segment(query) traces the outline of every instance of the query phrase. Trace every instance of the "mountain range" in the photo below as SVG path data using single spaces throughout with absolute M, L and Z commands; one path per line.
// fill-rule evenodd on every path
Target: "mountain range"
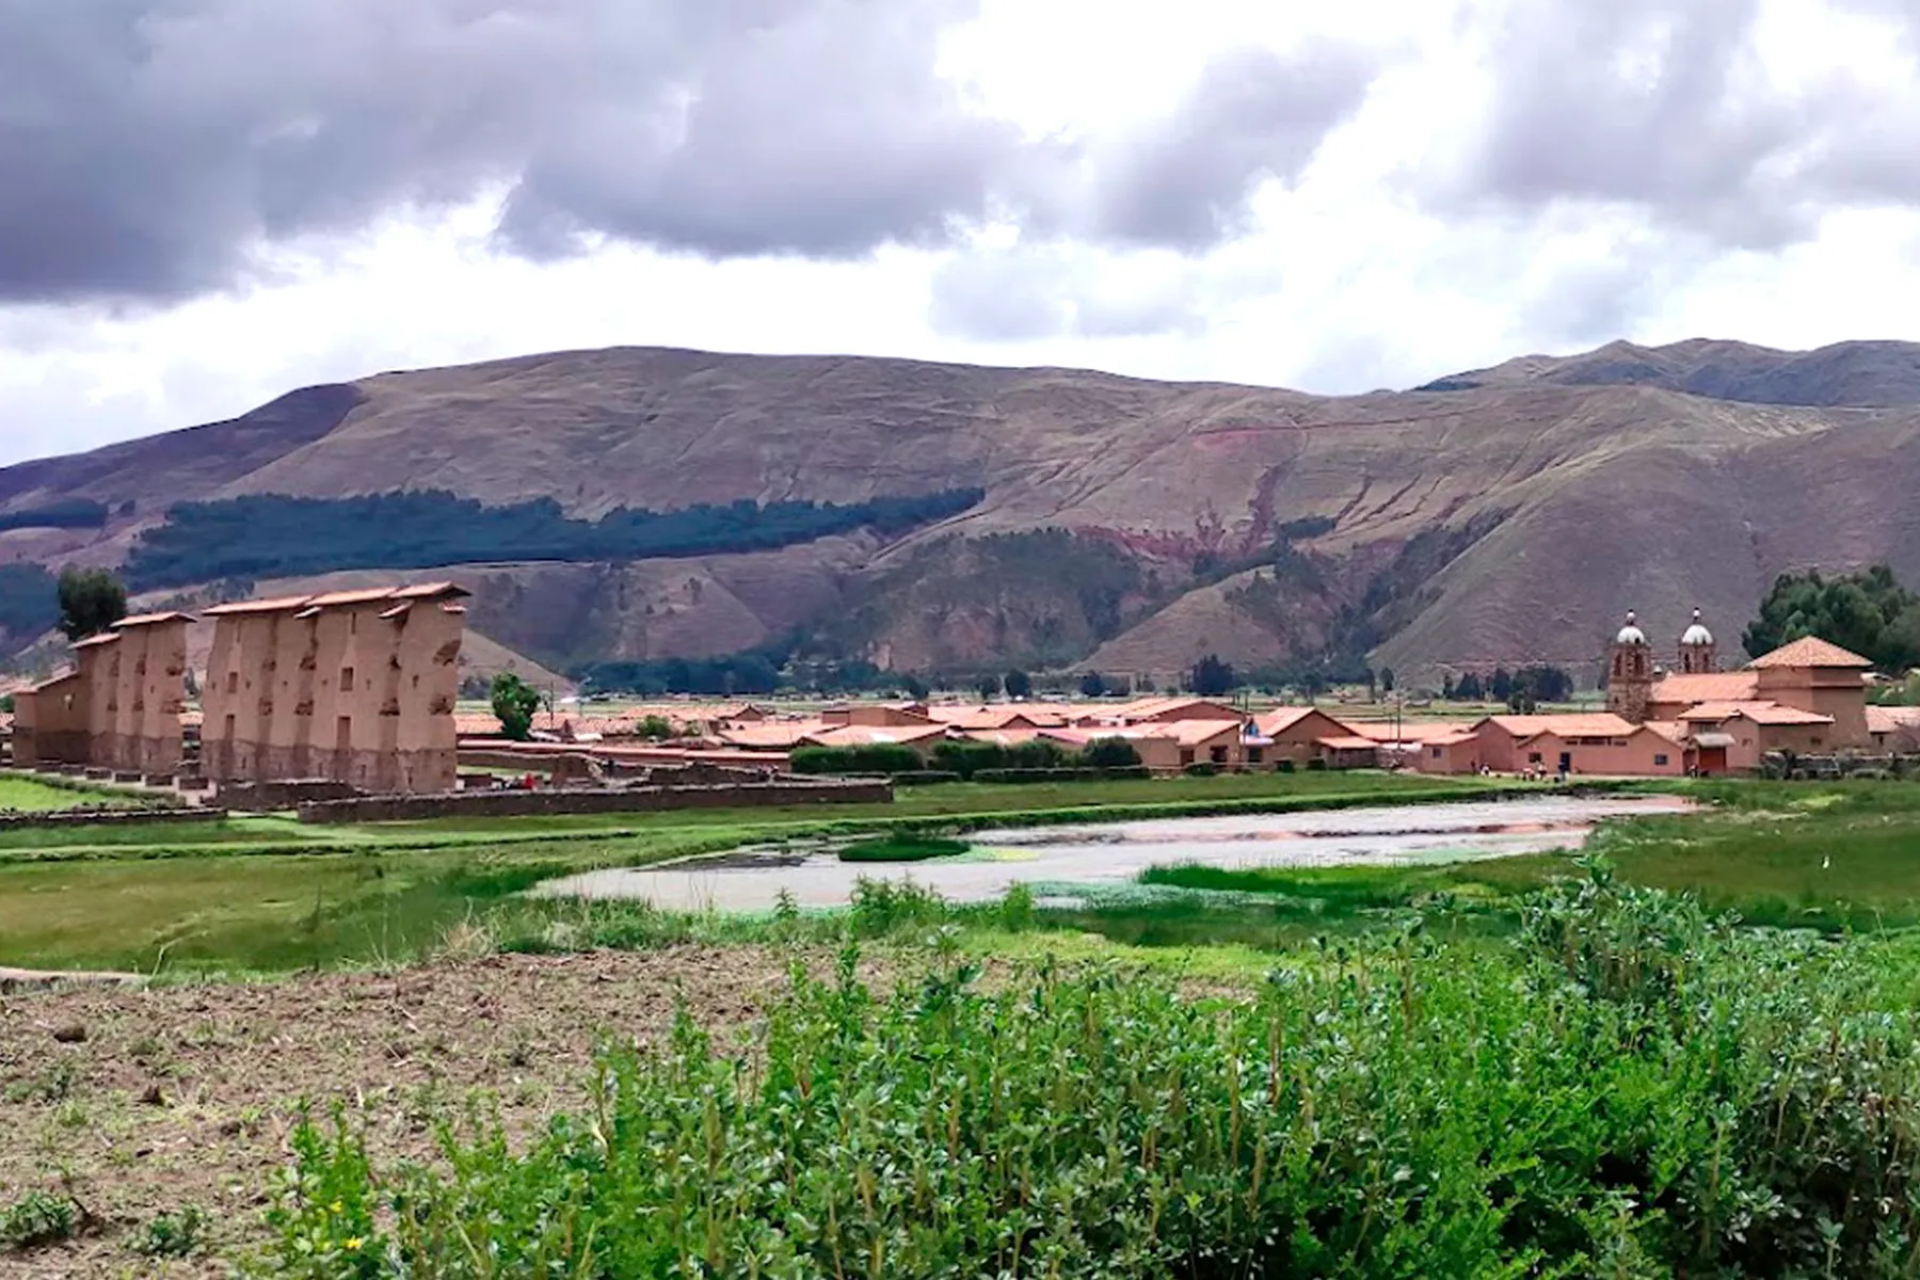
M 1701 607 L 1730 651 L 1775 574 L 1887 561 L 1910 583 L 1920 574 L 1920 344 L 1853 341 L 1805 353 L 1695 339 L 1651 349 L 1620 342 L 1571 357 L 1527 356 L 1402 391 L 1335 397 L 1235 384 L 1160 382 L 1071 369 L 978 367 L 883 358 L 733 355 L 651 347 L 562 352 L 301 389 L 234 419 L 0 470 L 0 562 L 121 565 L 183 504 L 285 495 L 328 502 L 393 491 L 438 490 L 500 508 L 545 499 L 570 526 L 705 505 L 752 503 L 770 513 L 810 503 L 855 513 L 812 532 L 638 559 L 499 558 L 431 568 L 474 589 L 471 623 L 487 644 L 560 670 L 599 660 L 721 656 L 800 636 L 814 648 L 902 670 L 958 671 L 1012 664 L 1169 675 L 1211 652 L 1245 669 L 1365 662 L 1407 674 L 1545 661 L 1591 671 L 1616 620 L 1631 607 L 1662 637 Z M 171 584 L 144 597 L 206 602 L 237 590 L 279 590 L 396 576 L 364 559 L 329 573 Z M 859 504 L 960 493 L 965 500 L 908 528 L 858 524 Z M 97 520 L 39 522 L 35 512 L 99 512 Z

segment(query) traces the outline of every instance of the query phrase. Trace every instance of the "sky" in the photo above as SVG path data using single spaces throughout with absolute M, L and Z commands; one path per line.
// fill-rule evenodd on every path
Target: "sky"
M 0 465 L 233 416 L 300 385 L 544 350 L 630 344 L 1090 367 L 1146 377 L 1240 381 L 1337 394 L 1404 386 L 1524 354 L 1710 335 L 1797 349 L 1853 338 L 1920 338 L 1920 4 L 1909 0 L 777 0 L 0 0 Z

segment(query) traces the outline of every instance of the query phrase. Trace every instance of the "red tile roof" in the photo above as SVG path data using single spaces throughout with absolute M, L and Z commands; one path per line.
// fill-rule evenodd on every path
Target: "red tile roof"
M 1335 718 L 1314 706 L 1279 707 L 1255 717 L 1254 723 L 1262 733 L 1268 736 L 1277 735 L 1307 719 L 1317 715 L 1344 729 L 1349 729 L 1353 727 Z
M 1112 709 L 1111 714 L 1114 718 L 1131 721 L 1144 720 L 1177 713 L 1187 719 L 1216 718 L 1219 711 L 1233 712 L 1233 708 L 1214 699 L 1189 696 L 1174 696 L 1142 699 Z
M 309 596 L 239 601 L 210 607 L 202 611 L 209 616 L 314 610 L 354 605 L 392 602 L 407 603 L 426 600 L 451 600 L 469 597 L 472 593 L 448 581 L 413 585 L 395 585 L 338 591 Z
M 191 615 L 176 611 L 171 611 L 126 617 L 114 624 L 116 629 L 128 629 L 178 621 L 192 622 Z
M 748 748 L 785 748 L 793 746 L 808 735 L 822 732 L 829 728 L 823 721 L 788 721 L 759 723 L 724 729 L 718 732 L 717 737 L 727 745 Z
M 1845 668 L 1867 669 L 1873 665 L 1869 660 L 1816 637 L 1809 636 L 1792 642 L 1754 660 L 1749 666 L 1755 670 L 1791 668 L 1809 668 L 1822 669 Z
M 1529 738 L 1545 732 L 1561 737 L 1626 737 L 1635 732 L 1638 727 L 1613 713 L 1567 713 L 1535 715 L 1494 715 L 1480 723 L 1494 725 L 1520 739 Z
M 1831 716 L 1785 706 L 1771 701 L 1754 700 L 1737 702 L 1713 702 L 1701 704 L 1688 710 L 1679 718 L 1690 723 L 1720 723 L 1737 715 L 1757 724 L 1768 725 L 1806 725 L 1835 723 Z
M 1691 705 L 1711 701 L 1740 701 L 1753 699 L 1758 687 L 1758 673 L 1749 670 L 1736 672 L 1692 674 L 1670 674 L 1652 685 L 1651 700 L 1660 705 Z
M 1867 725 L 1870 733 L 1879 734 L 1891 733 L 1906 729 L 1920 729 L 1920 707 L 1898 707 L 1869 705 L 1865 708 Z
M 806 734 L 804 741 L 824 746 L 851 746 L 919 743 L 933 738 L 945 738 L 947 731 L 946 726 L 909 724 L 883 726 L 861 725 L 835 725 Z
M 1380 744 L 1370 738 L 1359 736 L 1330 736 L 1316 739 L 1317 744 L 1334 751 L 1360 751 L 1377 749 Z
M 1381 742 L 1436 742 L 1443 739 L 1472 737 L 1471 726 L 1463 722 L 1417 721 L 1402 721 L 1397 727 L 1390 721 L 1343 721 L 1355 734 Z
M 216 617 L 220 616 L 277 612 L 289 612 L 304 608 L 310 603 L 311 597 L 299 596 L 240 601 L 208 607 L 202 611 L 204 615 Z

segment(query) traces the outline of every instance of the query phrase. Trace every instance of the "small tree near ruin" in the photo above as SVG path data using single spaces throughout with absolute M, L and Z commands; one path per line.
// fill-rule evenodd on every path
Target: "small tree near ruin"
M 535 713 L 541 704 L 541 694 L 512 672 L 502 672 L 494 678 L 491 689 L 491 705 L 506 737 L 516 741 L 525 741 L 530 737 Z
M 104 569 L 83 570 L 70 566 L 62 571 L 57 584 L 61 629 L 68 639 L 75 642 L 106 632 L 128 615 L 128 591 L 115 575 Z

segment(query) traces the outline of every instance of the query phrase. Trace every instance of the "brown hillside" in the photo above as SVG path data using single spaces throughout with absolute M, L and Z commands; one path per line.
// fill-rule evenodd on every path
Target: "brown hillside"
M 759 645 L 796 626 L 900 668 L 1014 661 L 1158 671 L 1216 649 L 1244 666 L 1278 663 L 1363 634 L 1403 674 L 1447 664 L 1593 656 L 1617 615 L 1636 606 L 1658 632 L 1676 631 L 1697 602 L 1732 639 L 1777 571 L 1806 564 L 1842 568 L 1881 558 L 1920 582 L 1920 409 L 1801 407 L 1711 398 L 1641 383 L 1717 377 L 1738 391 L 1790 364 L 1831 370 L 1866 359 L 1878 381 L 1828 377 L 1825 398 L 1895 399 L 1900 344 L 1860 344 L 1801 357 L 1733 344 L 1697 343 L 1657 349 L 1611 347 L 1571 361 L 1522 360 L 1471 376 L 1471 388 L 1333 398 L 1222 384 L 1169 384 L 1063 369 L 1001 369 L 847 357 L 762 357 L 651 349 L 568 352 L 458 368 L 379 375 L 349 388 L 313 388 L 230 423 L 0 471 L 0 508 L 16 509 L 70 496 L 135 505 L 98 536 L 11 534 L 22 556 L 114 558 L 179 498 L 272 492 L 327 497 L 402 487 L 443 488 L 496 503 L 550 495 L 576 514 L 749 498 L 842 501 L 979 485 L 988 495 L 975 510 L 887 545 L 866 533 L 760 553 L 611 565 L 463 566 L 456 575 L 475 589 L 474 630 L 541 661 L 708 655 Z M 1269 551 L 1286 524 L 1314 516 L 1333 527 L 1295 536 L 1296 573 L 1274 572 Z M 979 538 L 1067 529 L 1066 541 L 981 543 Z M 1638 378 L 1592 373 L 1631 357 L 1659 367 Z

